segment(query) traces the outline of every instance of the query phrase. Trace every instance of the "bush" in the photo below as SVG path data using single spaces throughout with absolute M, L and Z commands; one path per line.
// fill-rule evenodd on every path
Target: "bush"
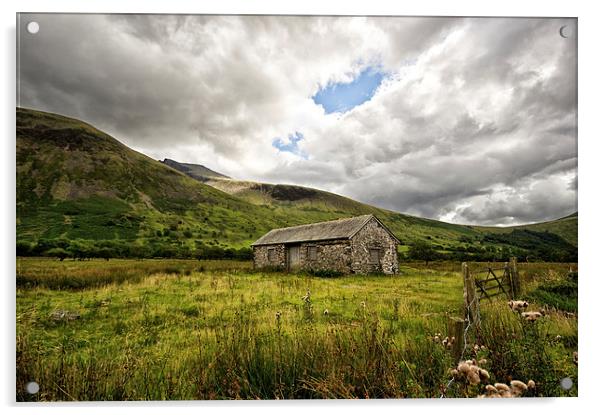
M 318 277 L 329 278 L 333 278 L 340 277 L 344 275 L 342 272 L 333 270 L 323 269 L 319 269 L 321 270 L 310 270 L 307 272 L 311 275 Z
M 31 243 L 26 241 L 17 241 L 16 246 L 16 255 L 19 256 L 27 256 L 32 255 L 33 250 L 35 245 Z
M 62 261 L 66 258 L 70 256 L 69 252 L 62 248 L 52 248 L 45 252 L 46 256 L 56 257 L 60 259 L 60 261 Z
M 578 286 L 576 281 L 572 279 L 578 273 L 574 272 L 571 276 L 559 281 L 548 282 L 540 285 L 527 296 L 528 300 L 551 306 L 569 312 L 576 312 L 578 309 Z

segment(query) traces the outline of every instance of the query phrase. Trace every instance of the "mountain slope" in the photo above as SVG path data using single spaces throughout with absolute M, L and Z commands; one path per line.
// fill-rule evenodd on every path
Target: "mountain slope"
M 70 248 L 77 246 L 111 247 L 121 256 L 138 249 L 153 255 L 189 255 L 199 250 L 247 247 L 270 229 L 371 213 L 377 215 L 406 246 L 401 248 L 402 253 L 415 241 L 426 240 L 441 253 L 496 252 L 509 245 L 508 238 L 486 241 L 485 236 L 496 233 L 513 233 L 511 228 L 482 228 L 458 225 L 409 216 L 367 205 L 335 194 L 300 186 L 267 184 L 234 180 L 204 167 L 167 160 L 159 162 L 129 148 L 110 136 L 79 120 L 29 109 L 17 108 L 17 241 L 25 245 L 37 247 L 34 253 L 40 254 L 51 248 Z M 577 216 L 554 223 L 530 225 L 526 228 L 552 232 L 560 226 L 565 234 L 570 235 L 577 222 Z M 552 244 L 556 250 L 561 242 L 549 240 L 543 232 L 520 235 L 520 241 L 528 239 L 530 244 Z
M 204 166 L 195 164 L 184 163 L 180 163 L 167 158 L 160 162 L 166 165 L 175 169 L 187 175 L 200 181 L 204 182 L 211 179 L 222 178 L 228 179 L 229 177 L 222 174 L 214 171 Z
M 191 178 L 163 164 L 130 149 L 113 138 L 85 123 L 59 115 L 17 108 L 17 233 L 20 240 L 54 239 L 58 238 L 102 240 L 121 239 L 148 242 L 175 243 L 185 239 L 189 246 L 195 246 L 193 239 L 216 245 L 243 246 L 273 227 L 281 224 L 285 218 L 274 215 L 266 208 L 256 207 Z
M 422 228 L 430 232 L 433 228 L 451 230 L 453 234 L 462 234 L 473 233 L 477 234 L 496 233 L 504 234 L 511 233 L 516 230 L 528 230 L 538 232 L 549 232 L 560 236 L 572 245 L 577 246 L 577 228 L 578 216 L 576 212 L 568 216 L 551 221 L 526 225 L 502 227 L 470 226 L 457 225 L 405 215 L 378 208 L 332 193 L 312 188 L 295 185 L 265 183 L 232 179 L 224 175 L 205 168 L 203 165 L 186 164 L 192 171 L 201 171 L 205 169 L 212 173 L 200 178 L 204 183 L 251 203 L 258 205 L 304 208 L 327 212 L 339 212 L 356 215 L 371 214 L 388 217 L 393 223 L 399 214 L 413 227 Z M 423 234 L 417 235 L 425 237 L 429 234 Z M 173 163 L 184 164 L 172 161 Z
M 548 232 L 558 235 L 574 246 L 578 246 L 578 213 L 576 212 L 565 217 L 550 221 L 526 225 L 503 227 L 478 227 L 478 229 L 484 232 L 501 233 L 508 233 L 517 230 L 529 230 L 541 232 Z

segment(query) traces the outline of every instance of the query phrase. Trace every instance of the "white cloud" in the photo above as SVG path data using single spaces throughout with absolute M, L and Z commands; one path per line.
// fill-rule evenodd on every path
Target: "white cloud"
M 403 212 L 470 223 L 513 223 L 558 217 L 576 210 L 576 188 L 565 184 L 576 178 L 576 42 L 558 36 L 558 26 L 576 22 L 556 19 L 377 18 L 190 16 L 85 16 L 35 15 L 44 30 L 45 37 L 23 36 L 21 59 L 21 104 L 86 119 L 136 149 L 155 157 L 203 164 L 234 177 L 314 186 Z M 326 114 L 310 97 L 330 82 L 348 82 L 366 66 L 379 66 L 391 75 L 370 100 L 344 114 Z M 271 142 L 298 131 L 305 137 L 298 144 L 302 156 L 276 150 Z M 507 204 L 505 209 L 496 208 L 501 199 Z

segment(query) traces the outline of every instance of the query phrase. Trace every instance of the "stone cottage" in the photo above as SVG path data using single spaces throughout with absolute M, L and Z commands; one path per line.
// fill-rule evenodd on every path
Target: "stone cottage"
M 289 271 L 298 269 L 315 270 L 331 270 L 346 273 L 355 273 L 364 274 L 374 272 L 382 272 L 388 274 L 397 273 L 399 269 L 397 251 L 397 245 L 401 242 L 373 215 L 364 215 L 356 217 L 272 230 L 253 243 L 254 263 L 255 268 L 270 267 L 278 267 Z

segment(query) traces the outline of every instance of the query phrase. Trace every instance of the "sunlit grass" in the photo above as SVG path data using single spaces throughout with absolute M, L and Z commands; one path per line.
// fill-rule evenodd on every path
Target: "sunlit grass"
M 90 400 L 274 398 L 438 397 L 454 362 L 449 351 L 430 340 L 433 333 L 447 331 L 448 317 L 462 315 L 462 279 L 459 273 L 404 266 L 400 276 L 350 276 L 328 278 L 250 271 L 248 263 L 183 261 L 58 261 L 34 259 L 20 262 L 20 273 L 36 284 L 17 286 L 17 399 L 22 400 Z M 526 371 L 543 377 L 540 395 L 560 394 L 554 377 L 562 375 L 576 377 L 576 369 L 570 361 L 577 339 L 576 321 L 558 313 L 548 316 L 536 338 L 548 352 L 550 371 Z M 483 306 L 485 342 L 504 356 L 512 351 L 518 355 L 523 323 L 501 302 Z M 102 279 L 78 289 L 51 289 L 42 280 L 61 281 L 60 277 L 79 280 L 129 271 L 132 278 Z M 504 360 L 491 370 L 501 379 L 519 370 Z M 24 385 L 33 379 L 42 386 L 39 395 L 24 394 Z M 70 320 L 55 317 L 62 310 L 80 317 Z M 452 385 L 446 396 L 463 396 L 461 389 Z

